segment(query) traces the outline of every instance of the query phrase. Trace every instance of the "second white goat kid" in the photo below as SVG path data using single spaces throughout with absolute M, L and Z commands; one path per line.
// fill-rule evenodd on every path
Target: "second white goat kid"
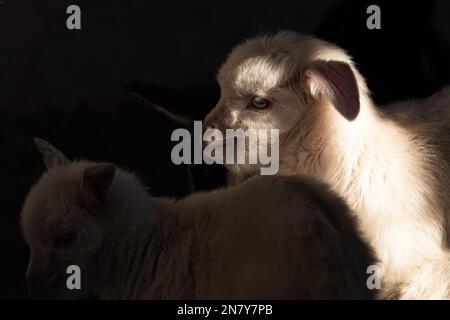
M 197 193 L 180 200 L 151 197 L 135 176 L 111 164 L 82 161 L 70 161 L 57 149 L 44 140 L 37 139 L 36 144 L 48 169 L 26 198 L 21 217 L 24 234 L 31 253 L 27 274 L 27 282 L 31 295 L 36 298 L 80 299 L 95 297 L 102 299 L 370 299 L 374 293 L 367 286 L 371 274 L 366 273 L 373 263 L 372 251 L 358 233 L 346 203 L 325 186 L 311 179 L 298 177 L 255 177 L 235 187 L 204 193 Z M 78 265 L 81 271 L 81 290 L 68 290 L 66 268 L 71 265 Z

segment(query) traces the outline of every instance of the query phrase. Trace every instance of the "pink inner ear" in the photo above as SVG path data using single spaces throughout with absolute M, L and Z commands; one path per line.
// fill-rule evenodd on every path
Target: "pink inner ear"
M 354 120 L 357 116 L 360 110 L 359 95 L 357 81 L 351 67 L 347 63 L 336 61 L 314 61 L 307 71 L 308 81 L 310 85 L 312 93 L 314 96 L 318 94 L 327 97 L 335 106 L 338 111 L 348 120 Z

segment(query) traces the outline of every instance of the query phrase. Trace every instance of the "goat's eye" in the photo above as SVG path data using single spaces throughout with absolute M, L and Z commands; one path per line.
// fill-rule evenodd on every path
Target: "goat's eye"
M 72 245 L 75 240 L 76 236 L 76 232 L 69 232 L 67 233 L 63 233 L 55 235 L 52 240 L 52 246 L 56 248 L 66 248 Z
M 269 101 L 266 99 L 258 97 L 254 97 L 256 98 L 253 98 L 252 102 L 251 102 L 253 107 L 260 109 L 266 108 L 269 104 Z

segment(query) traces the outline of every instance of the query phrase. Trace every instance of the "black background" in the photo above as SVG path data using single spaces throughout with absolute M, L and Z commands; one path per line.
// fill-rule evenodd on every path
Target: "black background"
M 170 159 L 170 134 L 177 126 L 151 109 L 148 104 L 129 94 L 125 88 L 131 81 L 140 80 L 154 86 L 149 95 L 159 102 L 201 120 L 218 98 L 218 88 L 215 82 L 215 73 L 231 48 L 246 38 L 263 32 L 287 29 L 314 35 L 336 43 L 346 49 L 352 55 L 374 94 L 375 101 L 381 105 L 401 99 L 427 96 L 450 82 L 450 3 L 446 1 L 334 1 L 330 0 L 298 1 L 154 1 L 104 1 L 5 0 L 0 8 L 0 298 L 27 298 L 24 279 L 28 255 L 20 230 L 19 213 L 26 193 L 45 169 L 30 139 L 35 136 L 47 139 L 66 153 L 69 158 L 85 158 L 114 162 L 132 170 L 142 177 L 155 195 L 182 196 L 189 192 L 189 181 L 186 168 L 173 165 Z M 72 32 L 66 28 L 66 7 L 71 4 L 80 5 L 82 12 L 82 30 Z M 381 7 L 382 30 L 367 30 L 366 25 L 366 7 L 375 3 Z M 197 184 L 201 188 L 210 188 L 221 183 L 221 173 Z

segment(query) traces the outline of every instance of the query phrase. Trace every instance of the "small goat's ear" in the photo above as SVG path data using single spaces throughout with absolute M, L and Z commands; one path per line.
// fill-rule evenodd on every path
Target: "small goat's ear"
M 310 95 L 315 99 L 325 98 L 332 103 L 340 114 L 348 120 L 354 120 L 358 115 L 360 107 L 358 84 L 354 73 L 351 67 L 348 63 L 337 61 L 333 61 L 317 60 L 308 65 L 304 73 L 306 84 Z
M 65 165 L 69 163 L 69 161 L 64 155 L 64 154 L 44 139 L 34 138 L 34 142 L 38 150 L 42 155 L 45 166 L 49 169 L 53 168 L 53 167 Z
M 115 167 L 113 164 L 105 163 L 96 165 L 85 170 L 83 177 L 83 185 L 85 189 L 86 196 L 86 200 L 92 205 L 97 206 L 102 204 L 108 191 L 111 186 L 115 173 Z

